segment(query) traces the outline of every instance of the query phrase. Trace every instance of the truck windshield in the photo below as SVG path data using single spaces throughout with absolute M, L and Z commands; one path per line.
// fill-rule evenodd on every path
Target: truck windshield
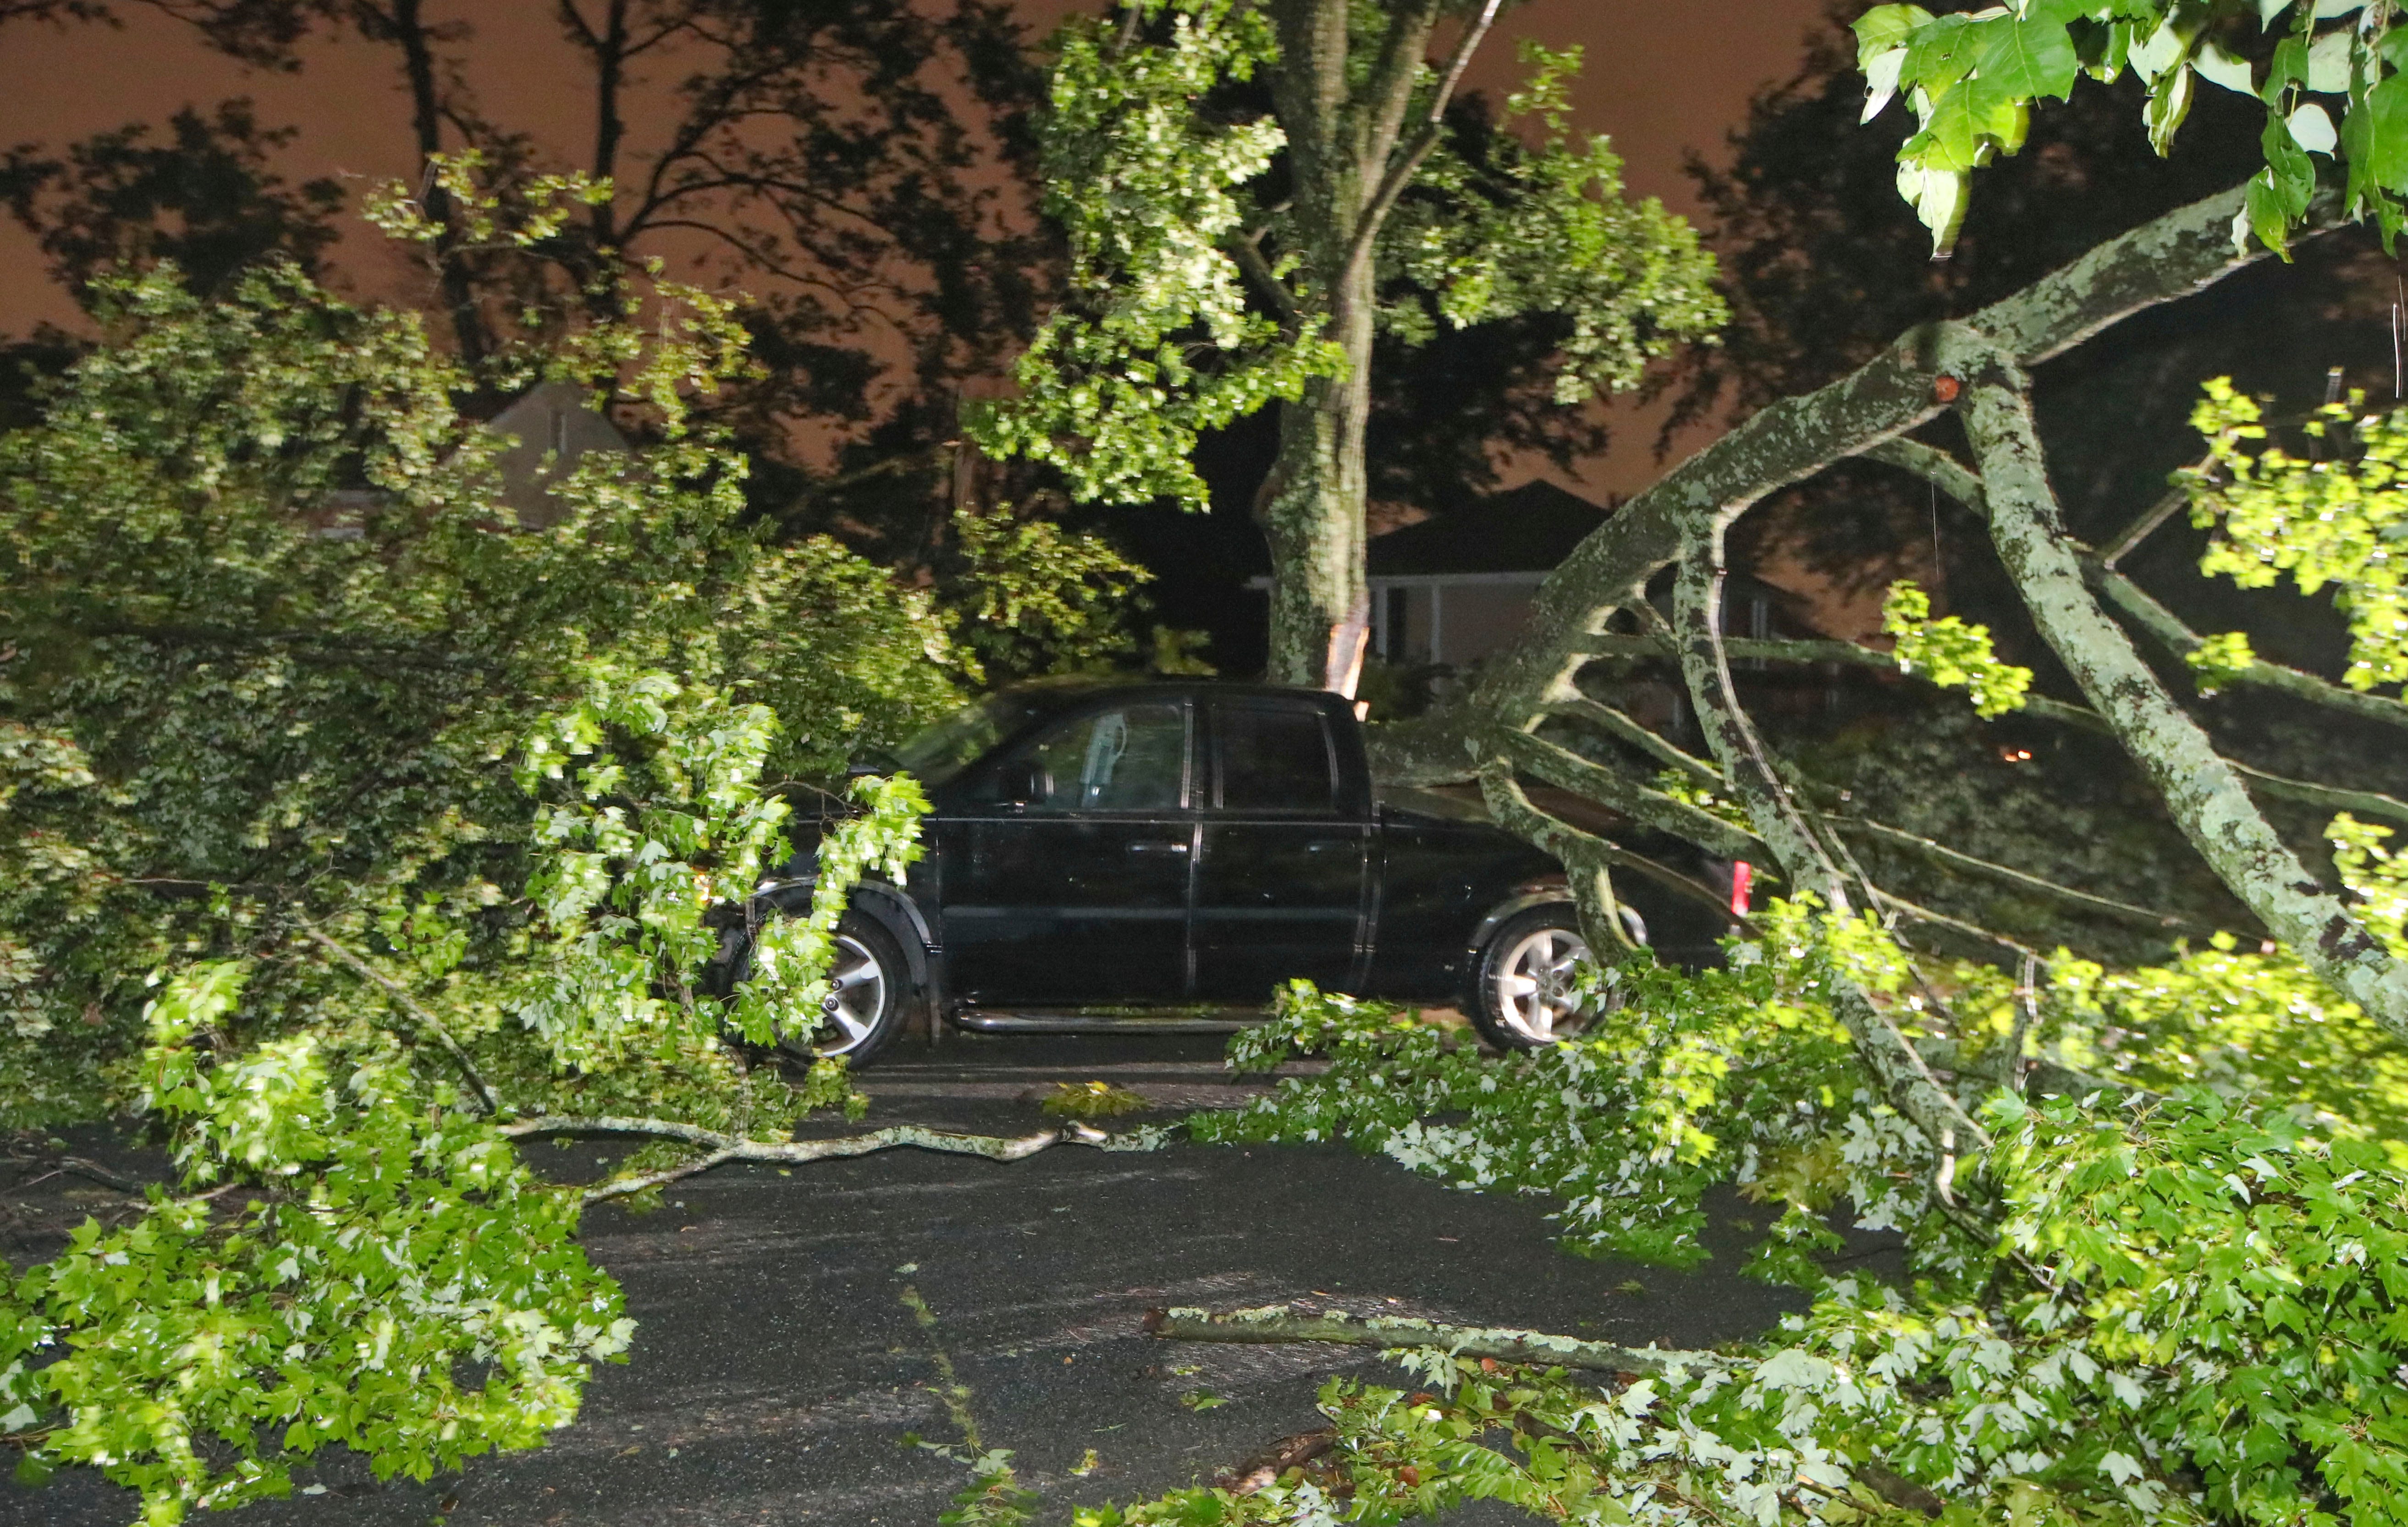
M 954 713 L 923 729 L 902 744 L 894 754 L 897 764 L 928 785 L 941 785 L 982 756 L 1006 736 L 1063 703 L 1063 698 L 1040 692 L 1006 691 Z

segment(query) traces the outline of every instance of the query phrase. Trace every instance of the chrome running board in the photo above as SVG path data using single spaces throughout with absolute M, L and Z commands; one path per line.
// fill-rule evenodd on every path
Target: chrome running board
M 951 1020 L 956 1027 L 979 1032 L 1002 1033 L 1231 1033 L 1262 1022 L 1269 1016 L 1263 1011 L 1247 1009 L 1168 1011 L 1163 1014 L 1021 1011 L 1010 1012 L 968 1008 L 955 1012 Z

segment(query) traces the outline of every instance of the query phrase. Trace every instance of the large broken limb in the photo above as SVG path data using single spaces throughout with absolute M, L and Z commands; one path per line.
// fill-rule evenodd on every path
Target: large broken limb
M 1672 834 L 1723 857 L 1736 858 L 1761 857 L 1765 845 L 1752 833 L 1661 791 L 1527 732 L 1505 730 L 1492 739 L 1495 750 L 1520 770 L 1551 785 L 1573 791 L 1632 818 Z
M 1682 562 L 1674 588 L 1674 626 L 1680 641 L 1682 665 L 1704 734 L 1752 823 L 1795 886 L 1819 897 L 1833 917 L 1849 917 L 1855 903 L 1850 875 L 1843 872 L 1773 764 L 1740 702 L 1721 637 L 1726 529 L 1732 515 L 1708 517 Z M 1830 995 L 1832 1011 L 1847 1030 L 1857 1056 L 1887 1101 L 1923 1133 L 1942 1162 L 1941 1190 L 1946 1196 L 1945 1174 L 1953 1171 L 1955 1141 L 1990 1145 L 1988 1133 L 1970 1116 L 1873 998 L 1854 983 L 1835 975 Z
M 1712 1352 L 1655 1347 L 1635 1348 L 1526 1330 L 1451 1326 L 1406 1318 L 1352 1318 L 1343 1314 L 1300 1315 L 1280 1306 L 1219 1313 L 1195 1308 L 1153 1309 L 1144 1316 L 1144 1332 L 1160 1339 L 1252 1344 L 1327 1343 L 1390 1349 L 1415 1348 L 1443 1350 L 1455 1356 L 1531 1365 L 1633 1375 L 1660 1373 L 1675 1365 L 1691 1370 L 1730 1367 L 1731 1361 Z
M 1491 816 L 1498 825 L 1554 856 L 1577 876 L 1608 875 L 1613 867 L 1629 868 L 1671 891 L 1732 917 L 1733 925 L 1752 934 L 1754 926 L 1743 915 L 1732 916 L 1726 898 L 1711 887 L 1652 858 L 1583 830 L 1540 809 L 1520 786 L 1509 763 L 1493 759 L 1481 767 L 1480 783 Z M 1584 920 L 1611 915 L 1608 907 L 1581 905 Z M 1596 939 L 1613 937 L 1609 929 L 1590 929 L 1592 947 L 1604 947 Z M 1575 900 L 1579 900 L 1580 885 L 1575 879 Z
M 2266 256 L 2263 251 L 2235 252 L 2229 230 L 2244 194 L 2237 187 L 2165 215 L 2092 251 L 2071 264 L 1954 326 L 1917 328 L 1851 375 L 1816 391 L 1764 409 L 1637 495 L 1586 538 L 1541 586 L 1521 640 L 1490 661 L 1469 705 L 1493 722 L 1519 728 L 1551 701 L 1571 699 L 1584 643 L 1599 634 L 1614 610 L 1641 603 L 1647 580 L 1679 555 L 1684 531 L 1703 516 L 1738 513 L 1781 488 L 1897 437 L 1937 415 L 1946 405 L 1934 387 L 1940 378 L 1971 375 L 1963 344 L 1978 334 L 2027 367 L 2056 355 L 2138 311 L 2190 295 Z M 1441 718 L 1417 731 L 1433 743 L 1424 757 L 1459 756 L 1460 736 Z M 2340 224 L 2339 198 L 2328 194 L 2312 209 L 2308 234 Z
M 2258 812 L 2240 771 L 2217 755 L 2205 732 L 2181 707 L 2094 598 L 2053 495 L 2020 370 L 2003 354 L 1996 356 L 1966 391 L 1964 415 L 1988 494 L 1993 541 L 2042 636 L 2162 797 L 2177 825 L 2243 903 L 2323 978 L 2396 1035 L 2408 1039 L 2408 971 L 2319 882 Z
M 707 1154 L 674 1167 L 603 1183 L 584 1194 L 588 1203 L 623 1197 L 738 1161 L 788 1165 L 864 1155 L 898 1147 L 981 1157 L 998 1161 L 1017 1161 L 1061 1144 L 1112 1150 L 1157 1149 L 1161 1139 L 1149 1131 L 1116 1136 L 1075 1123 L 1018 1137 L 974 1135 L 903 1124 L 853 1136 L 791 1142 L 755 1141 L 677 1121 L 640 1117 L 542 1116 L 503 1125 L 500 1132 L 510 1138 L 552 1136 L 628 1136 L 673 1141 L 695 1146 Z

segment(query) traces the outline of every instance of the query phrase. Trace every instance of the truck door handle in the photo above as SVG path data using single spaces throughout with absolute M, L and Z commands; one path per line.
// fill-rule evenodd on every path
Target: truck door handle
M 1127 843 L 1127 852 L 1131 854 L 1151 853 L 1162 853 L 1184 855 L 1190 852 L 1190 844 L 1184 842 L 1141 841 Z

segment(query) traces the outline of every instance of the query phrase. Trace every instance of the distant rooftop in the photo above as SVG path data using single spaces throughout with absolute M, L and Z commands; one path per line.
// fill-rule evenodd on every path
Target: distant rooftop
M 1477 506 L 1440 515 L 1373 538 L 1367 548 L 1367 573 L 1372 578 L 1498 572 L 1545 572 L 1556 567 L 1584 538 L 1604 522 L 1609 511 L 1553 484 L 1535 480 L 1520 487 L 1482 499 Z

